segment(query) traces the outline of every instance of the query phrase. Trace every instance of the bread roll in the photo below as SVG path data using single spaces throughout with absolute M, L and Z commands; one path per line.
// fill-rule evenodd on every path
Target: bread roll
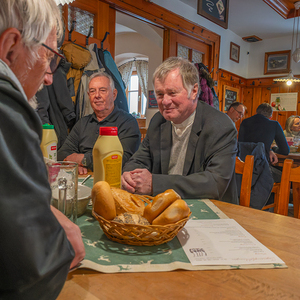
M 177 222 L 188 216 L 190 212 L 190 210 L 187 204 L 184 200 L 180 199 L 178 200 L 177 200 L 164 210 L 158 217 L 153 220 L 152 225 L 163 225 L 172 224 Z
M 167 190 L 163 193 L 159 194 L 153 199 L 152 203 L 148 204 L 145 209 L 143 215 L 150 223 L 170 205 L 176 200 L 181 198 L 179 194 L 178 194 L 172 189 L 168 189 L 170 190 Z
M 110 185 L 105 181 L 99 181 L 93 186 L 92 191 L 92 198 L 94 205 L 94 211 L 101 216 L 107 220 L 111 220 L 115 218 L 116 216 L 116 208 L 114 198 L 111 191 Z
M 149 225 L 151 224 L 144 218 L 141 215 L 129 213 L 126 213 L 119 215 L 113 219 L 113 221 L 121 223 L 130 224 Z
M 128 212 L 136 214 L 143 215 L 143 214 L 145 207 L 144 202 L 136 196 L 124 190 L 112 187 L 111 190 L 115 203 L 117 216 L 123 213 Z

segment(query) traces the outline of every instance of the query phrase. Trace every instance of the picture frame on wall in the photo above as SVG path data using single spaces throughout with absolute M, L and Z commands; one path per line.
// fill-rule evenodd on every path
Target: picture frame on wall
M 290 50 L 286 50 L 286 51 L 266 52 L 265 55 L 264 70 L 264 74 L 272 74 L 289 73 L 290 69 L 290 58 L 291 52 Z
M 202 16 L 226 29 L 228 28 L 228 18 L 229 0 L 198 0 L 197 13 Z
M 232 42 L 230 44 L 230 59 L 238 63 L 239 63 L 240 51 L 240 46 Z
M 149 90 L 148 93 L 148 108 L 158 108 L 157 100 L 156 100 L 154 91 L 153 90 Z
M 239 102 L 240 96 L 240 90 L 241 89 L 230 86 L 224 85 L 223 88 L 223 111 L 226 112 L 227 112 L 230 105 L 234 102 Z

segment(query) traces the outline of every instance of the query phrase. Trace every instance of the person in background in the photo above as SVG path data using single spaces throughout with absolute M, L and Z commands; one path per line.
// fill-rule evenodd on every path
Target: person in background
M 168 189 L 173 189 L 184 198 L 200 198 L 218 199 L 228 202 L 237 203 L 237 193 L 235 180 L 232 180 L 234 174 L 236 151 L 236 138 L 237 132 L 231 121 L 221 112 L 203 102 L 198 100 L 199 88 L 199 76 L 196 67 L 187 60 L 177 57 L 170 57 L 157 68 L 153 76 L 154 88 L 159 110 L 153 117 L 148 128 L 146 136 L 138 150 L 124 166 L 122 177 L 122 188 L 132 193 L 156 195 Z
M 290 154 L 289 153 L 289 147 L 287 143 L 286 139 L 281 126 L 278 122 L 270 119 L 272 116 L 273 111 L 272 106 L 267 103 L 262 103 L 257 107 L 256 114 L 251 117 L 244 119 L 240 126 L 239 133 L 238 142 L 251 142 L 255 143 L 262 142 L 265 146 L 266 156 L 269 162 L 273 165 L 279 162 L 275 153 L 286 155 Z M 272 150 L 271 148 L 272 142 L 275 140 L 277 146 Z M 275 182 L 280 182 L 280 178 L 276 177 L 278 178 L 274 178 Z
M 80 229 L 55 208 L 50 206 L 51 194 L 47 171 L 40 147 L 42 135 L 42 124 L 37 114 L 29 103 L 35 104 L 34 96 L 41 85 L 48 85 L 52 83 L 52 75 L 56 68 L 59 60 L 57 53 L 57 39 L 62 37 L 62 24 L 59 10 L 54 0 L 1 0 L 0 11 L 0 145 L 1 166 L 0 171 L 0 264 L 1 268 L 0 277 L 0 299 L 29 299 L 33 300 L 50 299 L 56 299 L 62 288 L 70 269 L 78 265 L 85 255 Z
M 286 137 L 299 137 L 300 139 L 300 116 L 297 116 L 293 115 L 289 117 L 286 122 L 285 127 L 284 133 Z
M 118 127 L 118 136 L 123 148 L 123 157 L 122 164 L 123 166 L 138 148 L 140 144 L 141 136 L 137 121 L 132 115 L 118 108 L 114 104 L 117 94 L 112 77 L 108 74 L 104 72 L 99 72 L 94 74 L 90 77 L 88 94 L 90 99 L 91 106 L 94 111 L 94 113 L 80 119 L 75 125 L 62 146 L 58 151 L 58 160 L 73 161 L 79 163 L 79 174 L 86 174 L 88 169 L 93 170 L 93 160 L 92 153 L 94 145 L 99 135 L 99 128 L 109 126 Z
M 245 114 L 245 107 L 242 103 L 238 102 L 233 102 L 229 107 L 226 114 L 228 115 L 228 116 L 234 123 L 243 118 Z

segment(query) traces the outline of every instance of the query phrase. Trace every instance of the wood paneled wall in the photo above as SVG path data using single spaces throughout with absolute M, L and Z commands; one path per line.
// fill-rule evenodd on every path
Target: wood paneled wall
M 286 120 L 289 116 L 295 114 L 300 115 L 300 84 L 293 83 L 290 87 L 283 83 L 277 83 L 273 81 L 273 77 L 264 78 L 246 79 L 242 77 L 236 75 L 225 70 L 219 69 L 218 74 L 218 85 L 216 89 L 220 103 L 220 110 L 223 111 L 224 91 L 224 85 L 231 86 L 240 89 L 240 97 L 239 102 L 242 102 L 247 108 L 245 118 L 250 117 L 256 113 L 256 109 L 260 104 L 265 102 L 270 104 L 271 93 L 281 93 L 298 92 L 298 96 L 297 111 L 274 111 L 272 119 L 278 121 L 284 130 Z M 239 130 L 240 122 L 239 120 L 236 124 L 237 129 Z

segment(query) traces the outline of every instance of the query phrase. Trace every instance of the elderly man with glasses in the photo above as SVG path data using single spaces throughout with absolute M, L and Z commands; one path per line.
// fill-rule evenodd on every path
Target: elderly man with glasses
M 50 206 L 51 192 L 46 168 L 40 146 L 42 135 L 42 123 L 30 103 L 39 88 L 43 85 L 50 85 L 55 71 L 62 56 L 56 51 L 58 38 L 62 37 L 62 26 L 60 12 L 54 0 L 1 0 L 0 13 L 0 154 L 1 159 L 0 178 L 0 234 L 1 238 L 0 251 L 0 299 L 56 299 L 64 283 L 70 268 L 75 267 L 84 258 L 85 252 L 80 229 L 56 209 Z
M 234 123 L 243 118 L 245 114 L 245 107 L 242 103 L 238 102 L 233 102 L 229 107 L 227 111 L 227 114 L 228 116 Z

